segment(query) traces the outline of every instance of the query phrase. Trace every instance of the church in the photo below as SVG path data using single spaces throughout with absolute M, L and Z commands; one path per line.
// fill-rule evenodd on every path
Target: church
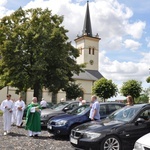
M 77 38 L 75 39 L 76 47 L 79 51 L 79 56 L 77 59 L 77 63 L 79 64 L 86 63 L 86 68 L 84 69 L 85 71 L 80 73 L 79 75 L 74 75 L 73 77 L 75 80 L 78 85 L 79 83 L 83 91 L 83 99 L 87 100 L 89 101 L 91 97 L 92 93 L 92 87 L 95 81 L 103 77 L 99 71 L 99 43 L 100 39 L 98 34 L 94 35 L 92 33 L 92 27 L 91 23 L 89 6 L 89 2 L 87 0 L 87 5 L 86 10 L 83 27 L 82 34 L 83 35 L 77 35 Z M 15 94 L 15 92 L 16 88 L 10 87 L 8 86 L 0 90 L 0 101 L 4 100 L 5 99 L 7 94 L 11 94 L 13 99 L 17 100 L 19 96 L 20 95 Z M 22 93 L 26 104 L 30 103 L 33 96 L 33 92 L 30 88 L 27 92 L 28 93 Z M 44 89 L 42 92 L 42 96 L 47 102 L 51 102 L 52 98 L 52 94 L 48 92 L 49 91 Z M 65 99 L 66 95 L 65 92 L 64 92 L 60 90 L 56 97 L 57 101 L 58 103 L 62 97 L 63 98 Z

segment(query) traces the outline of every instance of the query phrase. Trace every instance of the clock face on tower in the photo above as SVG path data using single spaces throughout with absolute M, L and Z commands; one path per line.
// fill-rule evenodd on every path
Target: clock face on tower
M 89 61 L 92 66 L 94 62 L 93 60 L 92 60 Z

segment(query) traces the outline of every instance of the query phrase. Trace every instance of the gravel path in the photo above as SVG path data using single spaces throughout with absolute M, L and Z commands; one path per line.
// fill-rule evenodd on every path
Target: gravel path
M 5 136 L 3 134 L 3 126 L 2 117 L 0 117 L 0 150 L 73 150 L 73 149 L 70 144 L 69 139 L 70 138 L 64 137 L 55 137 L 47 132 L 47 131 L 43 129 L 40 136 L 36 138 L 30 137 L 28 137 L 28 132 L 24 129 L 24 125 L 22 128 L 17 128 L 16 126 L 12 126 L 11 132 L 9 135 Z

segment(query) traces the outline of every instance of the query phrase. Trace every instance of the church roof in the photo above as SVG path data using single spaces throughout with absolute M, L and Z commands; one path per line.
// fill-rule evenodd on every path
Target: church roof
M 85 17 L 83 29 L 82 33 L 84 34 L 82 35 L 86 35 L 92 37 L 92 30 L 90 16 L 89 5 L 89 1 L 87 1 L 87 7 Z
M 102 78 L 103 77 L 101 73 L 97 70 L 87 70 L 86 68 L 86 71 L 98 79 Z
M 103 77 L 99 71 L 95 70 L 85 70 L 84 72 L 80 72 L 79 75 L 74 74 L 73 78 L 77 80 L 88 80 L 95 81 Z

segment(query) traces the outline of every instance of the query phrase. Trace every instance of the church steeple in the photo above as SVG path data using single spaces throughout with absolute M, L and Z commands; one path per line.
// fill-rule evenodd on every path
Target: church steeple
M 87 1 L 87 7 L 85 17 L 83 29 L 82 34 L 85 35 L 92 37 L 92 30 L 90 16 L 89 5 L 89 1 Z

